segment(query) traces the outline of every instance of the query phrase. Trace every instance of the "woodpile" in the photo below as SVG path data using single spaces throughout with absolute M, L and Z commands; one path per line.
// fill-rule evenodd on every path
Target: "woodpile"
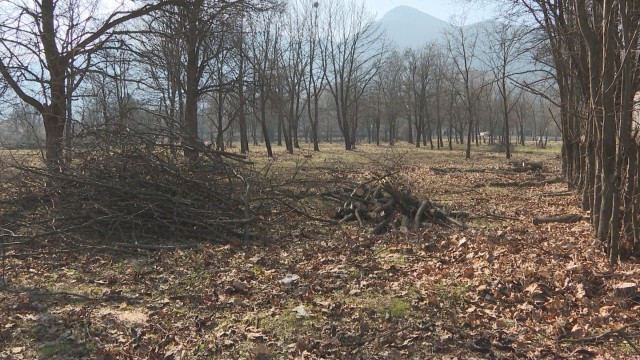
M 544 169 L 543 163 L 539 162 L 534 162 L 526 160 L 515 160 L 509 162 L 511 167 L 511 171 L 519 173 L 534 172 L 540 172 Z
M 333 209 L 328 213 L 329 217 L 342 223 L 356 221 L 362 226 L 368 225 L 373 226 L 373 234 L 382 234 L 394 227 L 407 229 L 411 228 L 416 229 L 432 224 L 436 224 L 444 226 L 466 228 L 465 224 L 460 221 L 461 218 L 468 217 L 468 213 L 448 211 L 434 203 L 427 198 L 419 198 L 412 196 L 410 190 L 397 187 L 389 181 L 384 182 L 362 183 L 352 189 L 342 189 L 324 194 L 324 198 L 341 203 L 341 206 Z

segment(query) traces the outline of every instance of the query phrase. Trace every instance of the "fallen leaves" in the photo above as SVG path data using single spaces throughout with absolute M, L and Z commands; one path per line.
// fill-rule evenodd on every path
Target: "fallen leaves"
M 528 220 L 535 213 L 569 213 L 576 210 L 572 197 L 544 197 L 540 194 L 563 190 L 558 183 L 515 192 L 505 188 L 471 187 L 478 182 L 528 181 L 526 172 L 514 174 L 512 179 L 504 179 L 500 172 L 509 166 L 497 157 L 481 155 L 462 172 L 440 171 L 435 177 L 428 166 L 460 168 L 461 164 L 444 159 L 429 159 L 430 166 L 417 162 L 398 173 L 412 184 L 412 194 L 426 194 L 434 201 L 475 214 L 503 214 L 499 217 L 479 216 L 465 220 L 471 227 L 466 230 L 427 226 L 419 232 L 401 225 L 382 236 L 373 236 L 369 230 L 347 225 L 336 227 L 297 218 L 265 235 L 264 243 L 221 245 L 204 244 L 196 250 L 145 252 L 124 256 L 87 254 L 55 254 L 45 259 L 11 259 L 9 265 L 14 283 L 26 288 L 18 294 L 0 292 L 0 300 L 7 317 L 0 317 L 0 357 L 42 357 L 34 344 L 68 335 L 74 347 L 90 346 L 95 356 L 126 358 L 339 358 L 400 359 L 413 358 L 529 358 L 556 357 L 575 358 L 628 356 L 616 331 L 590 344 L 594 337 L 632 324 L 639 310 L 635 288 L 640 280 L 640 272 L 630 264 L 613 273 L 592 249 L 589 227 L 582 224 L 551 224 L 536 229 Z M 63 292 L 67 283 L 92 299 L 55 295 L 29 296 L 29 288 L 56 286 Z M 637 337 L 638 326 L 624 329 Z

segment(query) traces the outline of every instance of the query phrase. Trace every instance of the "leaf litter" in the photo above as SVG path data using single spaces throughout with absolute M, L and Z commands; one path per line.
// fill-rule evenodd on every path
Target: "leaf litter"
M 439 203 L 472 214 L 465 229 L 432 225 L 416 230 L 394 225 L 389 232 L 378 236 L 356 223 L 331 225 L 288 214 L 291 220 L 263 236 L 262 242 L 219 244 L 204 243 L 192 250 L 111 253 L 107 252 L 53 253 L 45 257 L 8 257 L 7 274 L 12 290 L 0 290 L 0 304 L 6 316 L 0 317 L 0 358 L 195 359 L 245 358 L 250 359 L 391 359 L 554 358 L 609 359 L 638 357 L 631 344 L 639 343 L 638 296 L 632 290 L 640 281 L 640 273 L 633 258 L 615 269 L 609 268 L 601 248 L 592 239 L 588 223 L 532 225 L 532 216 L 577 212 L 575 196 L 546 198 L 542 193 L 565 191 L 564 185 L 555 183 L 515 190 L 503 187 L 475 186 L 495 182 L 523 182 L 538 179 L 540 173 L 512 172 L 499 154 L 477 153 L 472 162 L 453 161 L 432 151 L 405 158 L 398 175 L 413 191 Z M 542 157 L 549 176 L 558 176 L 559 164 L 555 156 Z M 631 289 L 614 295 L 621 284 Z M 362 172 L 347 175 L 359 179 Z M 365 156 L 390 156 L 384 153 Z

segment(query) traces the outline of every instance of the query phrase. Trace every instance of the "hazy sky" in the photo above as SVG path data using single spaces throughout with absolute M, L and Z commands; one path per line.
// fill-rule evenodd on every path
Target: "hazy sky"
M 465 12 L 467 13 L 467 23 L 471 23 L 483 20 L 489 19 L 495 15 L 486 6 L 471 5 L 463 0 L 364 0 L 365 4 L 370 8 L 372 12 L 377 13 L 377 18 L 381 17 L 388 11 L 397 6 L 404 5 L 413 7 L 431 15 L 446 21 L 450 21 L 452 16 L 458 17 Z

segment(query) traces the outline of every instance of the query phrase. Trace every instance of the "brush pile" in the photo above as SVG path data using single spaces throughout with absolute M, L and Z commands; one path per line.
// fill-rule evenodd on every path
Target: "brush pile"
M 373 234 L 381 234 L 394 227 L 407 229 L 411 228 L 418 229 L 433 224 L 463 228 L 467 227 L 458 219 L 469 217 L 467 213 L 446 210 L 426 198 L 419 199 L 411 195 L 410 190 L 396 187 L 390 181 L 378 182 L 371 184 L 361 184 L 352 189 L 343 189 L 324 194 L 325 198 L 342 203 L 341 207 L 333 209 L 328 213 L 329 217 L 343 223 L 351 221 L 357 221 L 361 227 L 367 223 L 373 225 Z
M 252 186 L 248 180 L 249 167 L 244 164 L 242 156 L 218 152 L 207 147 L 197 148 L 195 157 L 188 159 L 180 154 L 185 150 L 176 144 L 171 146 L 159 136 L 134 132 L 93 129 L 77 135 L 69 149 L 70 159 L 61 171 L 25 164 L 11 164 L 13 176 L 7 181 L 14 181 L 13 188 L 22 193 L 12 199 L 17 210 L 0 214 L 5 229 L 31 237 L 53 234 L 65 239 L 97 241 L 105 241 L 109 244 L 118 243 L 160 244 L 166 241 L 181 243 L 195 241 L 224 241 L 230 238 L 247 237 L 247 225 L 255 221 L 255 215 L 249 205 L 249 192 Z M 27 210 L 25 199 L 32 205 Z

